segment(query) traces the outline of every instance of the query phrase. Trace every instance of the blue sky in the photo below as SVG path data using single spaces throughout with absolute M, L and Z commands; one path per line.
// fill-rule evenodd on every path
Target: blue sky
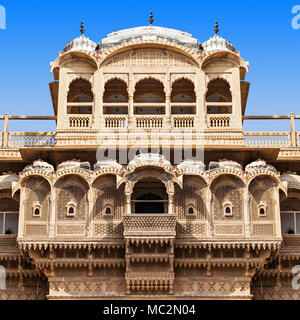
M 247 114 L 256 115 L 300 113 L 300 30 L 293 30 L 291 22 L 293 17 L 292 6 L 300 4 L 300 0 L 292 1 L 285 0 L 275 1 L 239 1 L 235 0 L 193 1 L 188 0 L 182 1 L 157 0 L 147 1 L 81 1 L 64 1 L 60 0 L 42 1 L 8 1 L 0 0 L 0 4 L 6 8 L 7 30 L 0 30 L 1 49 L 0 54 L 0 114 L 23 115 L 52 115 L 53 113 L 48 83 L 54 79 L 50 71 L 50 61 L 54 61 L 67 42 L 78 36 L 80 22 L 83 17 L 86 25 L 86 35 L 97 42 L 113 30 L 148 25 L 149 12 L 152 8 L 154 15 L 154 25 L 173 28 L 187 31 L 203 42 L 213 35 L 215 18 L 219 18 L 220 28 L 220 35 L 231 41 L 244 59 L 250 62 L 250 71 L 245 79 L 251 83 Z M 54 122 L 36 122 L 12 121 L 9 130 L 18 131 L 40 131 L 54 130 Z M 289 121 L 248 121 L 245 125 L 246 130 L 289 130 Z M 296 125 L 300 132 L 300 119 Z

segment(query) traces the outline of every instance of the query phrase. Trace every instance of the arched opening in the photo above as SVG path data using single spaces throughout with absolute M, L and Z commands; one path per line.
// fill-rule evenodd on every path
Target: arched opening
M 77 79 L 70 84 L 69 91 L 67 99 L 68 105 L 68 111 L 67 109 L 68 114 L 92 114 L 93 95 L 92 91 L 92 87 L 90 82 L 86 80 L 82 79 Z
M 280 204 L 282 234 L 300 234 L 300 192 L 296 190 L 293 191 L 289 190 L 289 194 L 288 198 L 284 197 Z
M 172 87 L 171 100 L 172 106 L 171 111 L 172 109 L 172 114 L 176 115 L 177 114 L 195 114 L 196 112 L 196 106 L 191 106 L 191 104 L 195 104 L 196 102 L 196 98 L 194 85 L 190 80 L 186 79 L 179 79 L 173 83 Z
M 207 114 L 232 114 L 232 96 L 229 83 L 223 79 L 217 79 L 213 80 L 209 82 L 207 90 L 206 98 L 207 106 Z
M 132 199 L 132 212 L 136 214 L 161 214 L 168 213 L 168 197 L 165 186 L 160 180 L 151 178 L 145 178 L 137 182 L 133 190 Z
M 166 100 L 165 92 L 164 91 L 164 87 L 162 83 L 155 79 L 150 78 L 139 81 L 135 87 L 134 100 L 134 113 L 138 115 L 156 115 L 165 114 L 165 107 L 158 104 L 164 104 Z M 156 104 L 156 106 L 153 105 Z
M 243 201 L 243 193 L 244 183 L 238 178 L 234 176 L 225 174 L 220 176 L 212 183 L 211 187 L 213 198 L 212 206 L 213 210 L 213 216 L 215 221 L 234 220 L 243 220 L 244 213 L 243 206 L 240 205 Z
M 5 197 L 0 199 L 0 235 L 17 235 L 18 233 L 18 228 L 19 208 L 19 204 L 15 199 L 7 197 Z
M 125 115 L 123 114 L 128 114 L 128 95 L 127 84 L 123 81 L 119 79 L 116 78 L 108 81 L 105 86 L 105 91 L 103 96 L 104 110 L 104 114 L 120 114 Z M 108 105 L 111 104 L 119 104 L 119 106 L 113 105 Z

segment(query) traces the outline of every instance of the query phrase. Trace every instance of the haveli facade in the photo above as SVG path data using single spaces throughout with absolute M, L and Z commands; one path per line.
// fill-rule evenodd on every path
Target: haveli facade
M 6 270 L 6 287 L 0 291 L 0 299 L 261 299 L 299 299 L 299 291 L 292 288 L 293 268 L 300 263 L 300 141 L 294 125 L 297 116 L 271 117 L 291 120 L 292 132 L 244 132 L 243 121 L 252 118 L 245 113 L 250 84 L 244 80 L 249 67 L 230 42 L 220 37 L 217 24 L 214 36 L 202 44 L 186 32 L 153 26 L 151 18 L 149 26 L 113 32 L 97 44 L 86 37 L 81 25 L 81 36 L 70 42 L 51 65 L 55 81 L 49 84 L 55 115 L 50 117 L 22 117 L 6 115 L 0 118 L 6 121 L 0 142 L 0 263 Z M 9 120 L 56 120 L 56 132 L 8 132 Z

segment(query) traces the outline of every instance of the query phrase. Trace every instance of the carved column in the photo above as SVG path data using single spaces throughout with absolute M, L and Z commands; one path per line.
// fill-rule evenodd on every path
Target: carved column
M 231 91 L 232 91 L 233 115 L 233 121 L 232 128 L 239 129 L 243 130 L 242 119 L 242 115 L 241 94 L 240 76 L 240 72 L 239 68 L 234 68 L 232 72 Z
M 126 214 L 131 214 L 131 193 L 126 193 Z
M 174 209 L 173 205 L 174 197 L 174 193 L 170 193 L 169 195 L 168 208 L 168 212 L 169 214 L 173 214 L 174 212 L 173 207 Z
M 94 204 L 93 197 L 93 191 L 91 187 L 88 192 L 88 210 L 87 227 L 87 236 L 90 237 L 92 236 L 93 232 L 92 224 L 93 220 L 93 202 Z
M 214 233 L 213 219 L 212 214 L 212 206 L 213 198 L 212 193 L 209 187 L 207 190 L 207 217 L 208 223 L 207 228 L 208 226 L 207 235 L 209 237 L 213 237 Z
M 60 68 L 60 75 L 58 98 L 57 119 L 57 129 L 64 129 L 68 127 L 69 126 L 67 116 L 67 97 L 68 87 L 67 70 L 63 68 Z
M 104 123 L 103 118 L 103 104 L 104 86 L 105 86 L 103 73 L 101 72 L 96 72 L 94 76 L 94 88 L 93 90 L 94 94 L 94 98 L 93 119 L 93 128 L 96 129 L 100 129 Z
M 25 209 L 25 190 L 24 186 L 21 190 L 20 197 L 19 215 L 19 217 L 18 234 L 19 235 L 17 236 L 22 238 L 24 235 L 25 223 L 25 213 L 24 215 Z
M 128 94 L 128 127 L 129 129 L 133 129 L 134 127 L 134 89 L 135 91 L 134 82 L 134 77 L 132 71 L 129 75 L 129 79 Z
M 250 237 L 251 235 L 250 221 L 249 210 L 249 200 L 250 202 L 249 195 L 248 186 L 246 186 L 244 190 L 244 215 L 245 231 L 245 235 L 246 237 Z
M 171 128 L 172 127 L 171 118 L 171 94 L 169 91 L 166 95 L 166 126 L 167 128 Z
M 55 221 L 56 203 L 56 189 L 53 187 L 51 187 L 50 207 L 50 222 L 49 233 L 49 237 L 54 237 L 55 235 Z
M 281 224 L 280 207 L 280 202 L 279 189 L 277 186 L 274 191 L 274 208 L 275 232 L 276 237 L 281 237 L 282 235 L 281 228 Z
M 197 129 L 204 130 L 207 126 L 207 114 L 205 96 L 207 88 L 206 87 L 206 78 L 205 74 L 202 70 L 198 70 L 196 74 L 195 83 L 196 104 L 196 123 Z

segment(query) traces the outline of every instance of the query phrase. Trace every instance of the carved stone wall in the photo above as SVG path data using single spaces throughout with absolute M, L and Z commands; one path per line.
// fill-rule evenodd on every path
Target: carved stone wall
M 190 67 L 196 64 L 183 55 L 172 51 L 161 49 L 137 49 L 135 50 L 127 51 L 116 55 L 111 58 L 105 62 L 105 66 L 116 67 L 145 67 L 168 66 L 186 66 Z

